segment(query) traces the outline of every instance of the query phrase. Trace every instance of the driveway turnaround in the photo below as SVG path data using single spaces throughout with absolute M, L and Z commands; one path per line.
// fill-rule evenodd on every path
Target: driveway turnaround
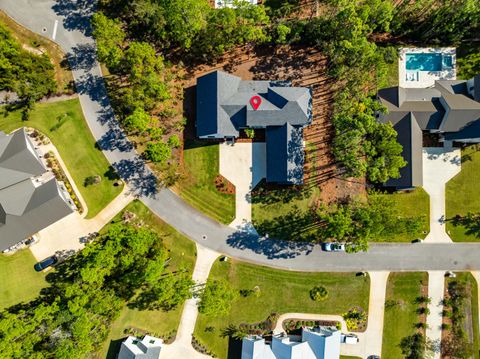
M 136 152 L 116 121 L 109 101 L 100 68 L 96 60 L 95 42 L 91 37 L 89 19 L 94 10 L 94 1 L 62 1 L 58 2 L 51 0 L 0 0 L 0 7 L 17 21 L 35 32 L 51 37 L 51 30 L 57 20 L 59 20 L 55 40 L 67 54 L 72 68 L 80 101 L 86 120 L 99 147 L 122 178 L 127 182 L 132 194 L 138 197 L 155 213 L 165 221 L 193 240 L 220 253 L 236 258 L 254 263 L 292 270 L 311 271 L 380 271 L 384 270 L 395 271 L 410 270 L 414 271 L 437 270 L 480 270 L 480 246 L 466 243 L 372 245 L 369 252 L 352 255 L 327 253 L 321 251 L 320 246 L 308 243 L 298 243 L 259 238 L 257 235 L 217 223 L 191 207 L 168 189 L 157 190 L 157 180 Z M 42 31 L 45 26 L 47 31 Z
M 445 276 L 445 271 L 428 271 L 428 295 L 431 299 L 431 302 L 428 306 L 430 313 L 427 317 L 427 322 L 426 337 L 432 340 L 435 348 L 434 355 L 434 359 L 440 359 L 441 350 L 440 345 L 441 343 L 443 302 L 444 298 Z
M 75 212 L 57 222 L 42 230 L 38 234 L 39 241 L 30 247 L 33 254 L 38 261 L 42 260 L 54 254 L 62 258 L 67 257 L 82 249 L 88 240 L 88 235 L 97 232 L 109 222 L 113 217 L 130 203 L 135 198 L 129 194 L 127 189 L 124 189 L 111 203 L 92 219 L 85 219 L 77 212 Z
M 234 144 L 229 144 L 225 142 L 219 145 L 220 154 L 219 159 L 219 170 L 221 175 L 235 185 L 236 195 L 236 215 L 235 220 L 229 225 L 234 228 L 248 228 L 253 230 L 251 223 L 251 190 L 259 183 L 261 179 L 266 177 L 266 150 L 265 143 L 244 143 L 238 142 Z
M 446 218 L 445 205 L 445 186 L 448 181 L 460 172 L 461 168 L 461 149 L 443 148 L 440 147 L 436 148 L 423 148 L 423 187 L 430 197 L 430 232 L 425 239 L 425 242 L 432 243 L 448 243 L 452 242 L 445 230 L 445 222 Z

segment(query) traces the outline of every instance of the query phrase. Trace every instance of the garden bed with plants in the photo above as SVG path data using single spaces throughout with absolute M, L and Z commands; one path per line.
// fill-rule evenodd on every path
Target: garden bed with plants
M 476 281 L 469 272 L 456 273 L 456 278 L 445 278 L 445 293 L 442 330 L 442 344 L 441 346 L 443 358 L 473 358 L 478 359 L 480 354 L 479 336 L 478 291 L 478 287 Z

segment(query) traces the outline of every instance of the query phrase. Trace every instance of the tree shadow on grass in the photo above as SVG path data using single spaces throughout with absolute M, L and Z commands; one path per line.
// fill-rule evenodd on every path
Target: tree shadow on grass
M 312 194 L 313 187 L 291 186 L 287 187 L 283 186 L 267 184 L 264 178 L 254 189 L 252 192 L 251 199 L 252 203 L 258 203 L 267 205 L 277 203 L 288 203 L 293 200 L 302 200 L 310 197 Z
M 275 217 L 269 220 L 257 221 L 253 223 L 259 234 L 265 235 L 282 240 L 298 242 L 316 242 L 318 237 L 317 233 L 320 225 L 313 211 L 302 212 L 296 205 L 287 214 Z
M 122 342 L 127 338 L 125 336 L 124 338 L 113 340 L 111 340 L 109 346 L 108 351 L 106 357 L 106 359 L 116 359 L 120 350 Z
M 458 215 L 451 219 L 450 220 L 455 227 L 462 226 L 465 228 L 465 234 L 473 236 L 478 239 L 480 239 L 480 214 L 472 213 L 462 216 Z

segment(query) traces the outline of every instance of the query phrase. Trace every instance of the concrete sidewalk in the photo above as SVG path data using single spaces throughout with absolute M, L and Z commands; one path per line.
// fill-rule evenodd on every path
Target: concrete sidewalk
M 445 186 L 448 181 L 460 172 L 461 168 L 461 149 L 439 148 L 423 148 L 423 187 L 430 197 L 430 231 L 424 242 L 435 243 L 448 243 L 452 242 L 445 230 L 446 211 L 445 210 Z
M 442 332 L 441 328 L 442 324 L 442 319 L 445 279 L 445 272 L 441 271 L 428 271 L 428 295 L 431 299 L 431 302 L 428 306 L 430 313 L 427 317 L 427 324 L 426 337 L 434 343 L 435 350 L 434 351 L 434 359 L 440 359 L 441 350 L 440 352 L 441 336 Z
M 198 315 L 198 298 L 191 298 L 185 302 L 179 326 L 175 340 L 172 344 L 166 345 L 162 351 L 162 357 L 164 354 L 166 358 L 209 358 L 209 356 L 197 352 L 192 346 L 192 337 Z M 216 252 L 197 244 L 197 257 L 194 270 L 191 278 L 199 285 L 206 283 L 210 271 L 213 264 L 220 254 Z

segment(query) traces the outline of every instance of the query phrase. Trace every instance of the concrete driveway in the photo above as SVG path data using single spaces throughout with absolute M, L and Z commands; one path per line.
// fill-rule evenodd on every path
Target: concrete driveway
M 460 172 L 461 168 L 461 150 L 450 148 L 423 148 L 423 187 L 430 197 L 430 232 L 425 239 L 425 242 L 438 243 L 448 243 L 452 242 L 445 230 L 445 221 L 446 217 L 445 206 L 445 186 L 448 181 Z
M 441 348 L 442 318 L 445 282 L 445 271 L 428 271 L 428 295 L 431 299 L 431 302 L 428 306 L 430 312 L 427 316 L 427 322 L 426 337 L 433 341 L 434 347 L 434 352 L 433 359 L 440 359 L 441 355 Z
M 265 143 L 241 143 L 229 144 L 225 142 L 220 145 L 220 159 L 219 170 L 221 175 L 228 179 L 231 183 L 235 185 L 236 193 L 236 216 L 230 226 L 234 228 L 254 230 L 251 224 L 251 191 L 266 175 L 266 150 Z

